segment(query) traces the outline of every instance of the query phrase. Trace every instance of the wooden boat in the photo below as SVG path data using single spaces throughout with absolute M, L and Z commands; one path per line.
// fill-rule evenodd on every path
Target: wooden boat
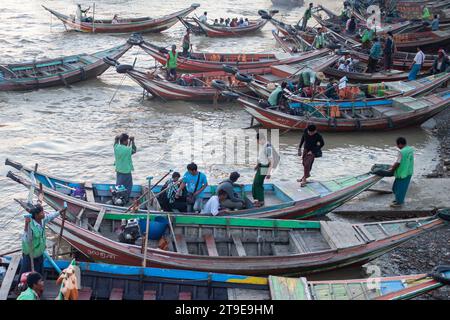
M 146 260 L 146 266 L 152 267 L 180 269 L 210 272 L 233 273 L 247 275 L 303 275 L 331 270 L 347 266 L 364 264 L 390 251 L 409 240 L 430 231 L 447 224 L 448 212 L 444 211 L 441 218 L 436 217 L 354 224 L 332 221 L 307 221 L 190 216 L 178 216 L 168 219 L 163 239 L 148 241 Z M 121 224 L 121 220 L 101 220 L 99 232 L 93 232 L 66 220 L 61 237 L 84 255 L 96 262 L 142 266 L 144 256 L 141 250 L 141 245 L 117 242 L 117 228 Z M 48 224 L 48 229 L 60 235 L 62 219 L 58 217 Z M 122 214 L 119 219 L 141 219 L 145 222 L 146 214 Z M 81 218 L 80 225 L 88 227 L 89 223 L 88 218 Z M 163 250 L 159 248 L 163 240 L 167 244 Z
M 440 288 L 445 285 L 442 281 L 442 277 L 450 279 L 450 271 L 434 271 L 431 275 L 421 274 L 363 279 L 312 281 L 304 277 L 298 278 L 290 278 L 277 276 L 261 277 L 215 273 L 210 273 L 186 270 L 177 270 L 146 267 L 116 265 L 78 261 L 76 264 L 80 271 L 81 285 L 78 290 L 80 300 L 259 300 L 407 300 Z M 60 288 L 55 281 L 58 275 L 48 261 L 44 261 L 44 279 L 46 287 L 42 300 L 53 300 L 58 293 Z M 70 261 L 56 259 L 55 263 L 62 271 L 69 266 Z M 0 264 L 7 268 L 11 261 L 10 257 L 0 258 Z M 7 298 L 15 299 L 17 295 L 11 292 Z
M 450 106 L 450 90 L 445 92 L 426 96 L 421 98 L 405 97 L 397 97 L 393 98 L 391 103 L 380 102 L 380 105 L 373 105 L 369 107 L 365 107 L 363 101 L 360 107 L 354 108 L 352 103 L 342 104 L 337 106 L 332 103 L 318 106 L 312 106 L 308 104 L 298 105 L 299 109 L 296 116 L 291 114 L 291 109 L 283 111 L 260 107 L 256 101 L 241 97 L 237 99 L 248 113 L 266 128 L 271 128 L 295 130 L 303 130 L 310 124 L 315 124 L 319 131 L 325 131 L 341 132 L 346 131 L 360 131 L 391 130 L 420 124 L 442 111 Z
M 297 34 L 284 36 L 275 31 L 271 31 L 276 41 L 285 52 L 293 54 L 304 51 L 308 51 L 314 49 L 311 42 L 306 41 L 301 35 Z M 405 52 L 397 51 L 393 56 L 392 68 L 398 70 L 410 70 L 415 54 L 411 52 Z M 347 46 L 348 49 L 340 50 L 341 53 L 349 53 L 353 57 L 365 63 L 368 63 L 369 59 L 368 51 L 360 48 L 356 50 L 351 46 Z M 432 66 L 437 55 L 426 54 L 424 63 L 422 66 L 422 70 L 429 70 Z
M 233 216 L 257 218 L 300 219 L 324 215 L 336 208 L 381 180 L 381 177 L 369 173 L 358 175 L 321 182 L 311 182 L 303 188 L 299 188 L 297 184 L 286 182 L 277 182 L 277 184 L 264 184 L 266 206 L 221 213 L 218 216 Z M 110 189 L 115 185 L 111 183 L 99 183 L 77 182 L 49 175 L 38 170 L 34 175 L 38 183 L 42 183 L 43 187 L 44 200 L 52 207 L 57 208 L 67 201 L 68 207 L 68 212 L 75 216 L 85 216 L 96 219 L 99 215 L 108 217 L 115 216 L 127 211 L 127 207 L 118 206 L 110 204 L 112 195 Z M 27 175 L 34 169 L 28 168 L 17 162 L 7 159 L 5 164 L 13 167 Z M 9 171 L 8 177 L 28 188 L 31 186 L 31 181 Z M 235 187 L 235 191 L 242 194 L 242 198 L 253 199 L 251 195 L 252 185 L 244 185 L 243 189 Z M 136 199 L 146 192 L 145 186 L 134 185 L 130 197 Z M 85 190 L 86 196 L 82 199 L 72 196 L 72 191 L 75 187 Z M 204 190 L 205 198 L 209 198 L 216 190 L 215 185 L 210 185 Z M 155 185 L 153 192 L 158 193 L 161 187 Z M 151 213 L 160 214 L 158 210 L 151 210 Z M 137 210 L 136 211 L 144 214 L 147 210 Z M 183 213 L 183 215 L 196 215 L 193 213 Z
M 130 49 L 133 45 L 137 45 L 143 39 L 133 36 L 123 45 L 91 54 L 81 54 L 45 60 L 23 63 L 0 65 L 0 91 L 21 90 L 30 90 L 61 85 L 65 85 L 94 78 L 104 73 L 110 66 L 103 61 L 103 58 L 108 57 L 118 59 Z
M 220 100 L 222 101 L 226 99 L 217 89 L 212 86 L 212 83 L 219 81 L 221 85 L 229 87 L 233 90 L 245 93 L 250 91 L 245 82 L 239 81 L 234 74 L 231 74 L 224 71 L 213 71 L 202 73 L 183 75 L 175 82 L 166 79 L 166 72 L 159 69 L 145 72 L 137 70 L 131 66 L 127 65 L 121 65 L 116 62 L 112 62 L 112 65 L 115 65 L 117 73 L 124 73 L 139 85 L 147 92 L 164 100 L 179 100 L 216 102 Z M 268 68 L 244 70 L 247 74 L 264 73 Z
M 112 23 L 112 19 L 95 19 L 89 18 L 89 21 L 77 21 L 73 15 L 68 16 L 43 6 L 44 9 L 48 11 L 62 22 L 65 26 L 78 31 L 90 33 L 125 33 L 138 32 L 142 33 L 151 32 L 159 32 L 170 28 L 178 22 L 178 17 L 184 17 L 186 16 L 200 6 L 199 4 L 192 4 L 191 6 L 182 10 L 157 18 L 144 17 L 138 18 L 120 19 L 119 23 Z
M 366 84 L 348 84 L 345 89 L 337 89 L 340 100 L 335 100 L 331 99 L 319 93 L 313 98 L 309 97 L 305 97 L 285 91 L 285 96 L 288 101 L 288 107 L 299 108 L 298 103 L 303 103 L 309 106 L 325 106 L 336 105 L 342 108 L 355 108 L 377 106 L 384 105 L 388 106 L 392 105 L 392 99 L 399 96 L 408 97 L 419 97 L 428 94 L 450 80 L 450 73 L 441 73 L 416 80 Z M 263 75 L 255 75 L 252 81 L 246 84 L 255 94 L 267 100 L 271 92 L 268 88 L 269 84 Z M 278 80 L 274 78 L 270 80 L 280 83 L 282 79 Z M 321 92 L 325 91 L 325 87 L 320 87 Z
M 221 53 L 191 53 L 189 57 L 184 57 L 179 53 L 177 61 L 177 70 L 184 71 L 198 72 L 217 71 L 222 71 L 224 64 L 242 69 L 252 69 L 269 67 L 273 65 L 292 64 L 313 59 L 330 53 L 329 49 L 324 49 L 296 55 L 292 55 L 283 53 Z M 150 55 L 161 64 L 166 65 L 168 50 L 149 43 L 145 41 L 139 45 L 144 51 Z
M 249 20 L 249 25 L 244 27 L 235 27 L 217 26 L 207 23 L 202 22 L 196 17 L 192 17 L 192 20 L 203 30 L 204 34 L 210 37 L 223 37 L 240 36 L 249 34 L 260 30 L 266 25 L 268 20 L 261 17 L 260 19 L 254 20 Z M 271 11 L 268 13 L 261 9 L 258 13 L 262 16 L 268 16 L 270 17 L 279 12 L 277 10 Z

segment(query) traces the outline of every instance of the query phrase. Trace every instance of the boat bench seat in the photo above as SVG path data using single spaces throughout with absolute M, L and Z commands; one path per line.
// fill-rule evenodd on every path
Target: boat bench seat
M 92 295 L 92 289 L 88 287 L 84 287 L 84 288 L 78 290 L 78 300 L 90 300 Z

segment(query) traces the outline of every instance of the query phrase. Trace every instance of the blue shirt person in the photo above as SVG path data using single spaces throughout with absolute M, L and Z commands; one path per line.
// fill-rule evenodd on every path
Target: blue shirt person
M 184 175 L 179 189 L 176 196 L 180 197 L 183 190 L 186 189 L 187 193 L 186 199 L 188 208 L 188 212 L 197 211 L 201 211 L 203 204 L 204 191 L 208 184 L 206 175 L 203 173 L 198 171 L 198 167 L 195 163 L 191 163 L 187 165 L 187 171 Z

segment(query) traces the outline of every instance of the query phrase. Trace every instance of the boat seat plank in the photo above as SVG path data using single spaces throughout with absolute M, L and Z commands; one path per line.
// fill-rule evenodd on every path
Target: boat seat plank
M 177 252 L 179 252 L 185 254 L 189 254 L 187 244 L 185 238 L 183 234 L 177 234 L 175 235 L 177 247 Z
M 232 239 L 237 251 L 238 255 L 239 256 L 241 257 L 246 256 L 246 252 L 241 240 L 241 239 L 238 235 L 234 234 L 232 234 Z
M 362 234 L 367 237 L 369 241 L 376 241 L 376 239 L 364 226 L 364 225 L 361 224 L 361 225 L 354 226 L 359 229 Z
M 228 288 L 227 291 L 228 300 L 270 300 L 270 295 L 269 290 L 265 290 L 237 288 Z
M 206 234 L 208 235 L 204 235 L 204 238 L 209 256 L 218 256 L 218 253 L 215 240 L 212 234 Z
M 99 229 L 104 217 L 106 210 L 104 207 L 102 207 L 98 215 L 95 223 L 93 229 L 98 232 Z
M 269 284 L 270 292 L 272 300 L 311 300 L 307 283 L 305 278 L 291 278 L 275 276 L 269 276 Z
M 358 238 L 356 232 L 351 224 L 335 221 L 328 221 L 326 223 L 329 229 L 328 229 L 331 233 L 333 238 L 333 242 L 335 243 L 337 248 L 346 248 L 360 245 L 366 243 Z
M 0 289 L 0 301 L 2 300 L 6 300 L 9 294 L 13 280 L 19 265 L 21 259 L 21 255 L 17 254 L 12 257 L 12 258 L 9 264 L 6 274 L 3 279 Z
M 302 188 L 300 188 L 298 184 L 292 183 L 285 183 L 281 182 L 277 184 L 277 188 L 281 191 L 293 200 L 296 201 L 307 200 L 305 199 L 311 200 L 319 198 L 320 196 L 318 193 L 311 189 L 306 187 Z
M 109 298 L 109 300 L 121 300 L 123 299 L 123 295 L 124 291 L 123 288 L 113 288 L 111 291 Z
M 180 292 L 179 295 L 179 300 L 192 300 L 192 293 L 190 292 Z
M 156 291 L 154 290 L 145 290 L 143 293 L 143 300 L 156 300 Z
M 297 252 L 302 254 L 304 253 L 308 253 L 309 251 L 304 245 L 304 241 L 301 241 L 300 239 L 301 235 L 298 234 L 298 231 L 289 231 L 289 235 L 290 243 L 296 248 Z
M 93 188 L 92 183 L 88 182 L 85 182 L 84 185 L 86 196 L 87 201 L 93 203 L 95 203 L 94 191 Z
M 92 289 L 88 287 L 84 287 L 84 288 L 78 290 L 78 300 L 91 300 L 92 293 Z

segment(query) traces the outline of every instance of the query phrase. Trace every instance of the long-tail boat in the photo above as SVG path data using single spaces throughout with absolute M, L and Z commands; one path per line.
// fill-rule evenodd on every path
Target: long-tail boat
M 97 262 L 140 266 L 145 261 L 146 266 L 211 272 L 232 273 L 247 275 L 302 275 L 332 270 L 347 266 L 364 264 L 394 249 L 409 240 L 446 225 L 450 219 L 448 210 L 442 210 L 436 216 L 424 218 L 354 224 L 335 221 L 308 221 L 190 216 L 156 217 L 151 221 L 161 227 L 163 235 L 150 232 L 147 247 L 138 244 L 140 231 L 134 230 L 133 236 L 129 233 L 128 224 L 122 229 L 122 219 L 138 219 L 128 222 L 142 231 L 146 224 L 146 214 L 124 214 L 116 217 L 120 220 L 102 220 L 97 232 L 88 230 L 90 224 L 88 217 L 81 218 L 80 226 L 68 221 L 64 225 L 64 232 L 61 232 L 63 219 L 59 216 L 47 225 L 50 230 L 56 233 L 85 256 Z M 118 238 L 126 239 L 127 243 L 117 241 Z
M 246 82 L 241 82 L 235 74 L 230 73 L 223 71 L 212 71 L 208 72 L 183 75 L 176 81 L 167 80 L 166 72 L 159 69 L 144 72 L 137 69 L 130 65 L 122 65 L 106 57 L 105 61 L 116 67 L 116 71 L 121 74 L 125 74 L 143 88 L 147 92 L 164 100 L 210 101 L 211 102 L 225 100 L 226 97 L 220 94 L 218 90 L 211 85 L 220 81 L 221 86 L 229 87 L 233 90 L 245 93 L 249 92 L 250 90 Z M 256 69 L 245 70 L 246 73 L 252 75 L 267 72 L 268 68 L 260 68 Z
M 379 105 L 365 107 L 362 101 L 356 109 L 357 102 L 335 105 L 331 103 L 314 106 L 307 103 L 298 103 L 298 110 L 291 108 L 281 110 L 261 107 L 257 100 L 241 97 L 237 99 L 248 113 L 266 128 L 271 128 L 295 130 L 303 130 L 310 124 L 315 124 L 319 131 L 341 132 L 348 131 L 361 131 L 392 130 L 421 124 L 427 120 L 450 106 L 450 90 L 445 92 L 426 96 L 421 98 L 405 97 L 396 97 L 391 100 L 379 101 Z
M 142 39 L 133 35 L 125 44 L 116 47 L 90 54 L 81 54 L 26 63 L 8 64 L 0 65 L 0 91 L 21 90 L 29 90 L 69 84 L 94 78 L 104 73 L 110 66 L 102 60 L 103 58 L 110 57 L 117 59 L 123 55 L 134 45 L 139 44 Z
M 298 33 L 297 34 L 281 35 L 277 31 L 272 31 L 273 36 L 282 49 L 287 53 L 296 54 L 299 52 L 306 51 L 314 49 L 311 42 L 306 41 L 303 36 Z M 392 68 L 398 70 L 410 70 L 416 53 L 396 51 L 393 55 Z M 351 54 L 355 58 L 367 64 L 369 60 L 369 53 L 361 49 L 355 50 L 349 45 L 348 50 L 344 48 L 341 52 Z M 424 63 L 421 70 L 429 70 L 432 66 L 437 55 L 426 54 Z
M 223 37 L 240 36 L 255 32 L 260 30 L 266 25 L 268 20 L 261 17 L 260 19 L 254 20 L 249 20 L 248 26 L 243 26 L 231 27 L 216 25 L 211 24 L 200 21 L 197 17 L 192 17 L 192 19 L 203 31 L 208 37 Z M 271 11 L 268 13 L 263 10 L 259 10 L 258 15 L 270 17 L 279 12 L 276 10 Z
M 142 33 L 151 32 L 159 32 L 170 28 L 178 22 L 178 17 L 184 17 L 186 16 L 200 6 L 199 4 L 192 4 L 191 6 L 182 10 L 157 18 L 146 17 L 134 18 L 121 18 L 117 23 L 113 23 L 111 19 L 95 19 L 89 18 L 89 21 L 77 21 L 73 15 L 68 16 L 43 6 L 44 9 L 48 11 L 62 22 L 65 26 L 78 31 L 90 33 L 127 33 L 138 32 Z
M 220 213 L 219 216 L 233 216 L 257 218 L 292 219 L 302 219 L 326 214 L 380 181 L 382 177 L 369 173 L 360 175 L 350 176 L 322 182 L 317 181 L 308 183 L 305 187 L 301 188 L 296 184 L 291 182 L 280 182 L 264 185 L 265 195 L 265 206 Z M 24 166 L 17 162 L 7 159 L 4 164 L 14 167 L 28 176 L 32 171 L 37 182 L 42 184 L 43 200 L 56 209 L 65 202 L 68 204 L 68 212 L 77 217 L 85 216 L 93 218 L 97 218 L 104 215 L 113 216 L 129 211 L 144 213 L 145 209 L 130 210 L 127 206 L 120 206 L 111 204 L 113 183 L 99 183 L 77 182 L 53 176 Z M 145 201 L 146 187 L 139 185 L 134 185 L 130 197 L 132 199 L 137 199 L 143 196 L 141 201 Z M 235 192 L 240 193 L 243 199 L 252 200 L 252 185 L 244 185 L 244 188 L 236 187 Z M 9 171 L 8 177 L 28 188 L 33 185 L 29 180 Z M 216 186 L 210 184 L 204 191 L 205 200 L 216 193 Z M 73 191 L 78 188 L 85 192 L 85 197 L 76 197 Z M 155 185 L 152 191 L 156 194 L 161 190 L 161 186 Z M 151 209 L 151 213 L 157 214 L 161 211 Z M 183 215 L 196 215 L 193 213 L 183 213 Z
M 177 70 L 195 72 L 222 71 L 224 64 L 242 69 L 246 69 L 265 68 L 273 65 L 292 64 L 308 60 L 326 55 L 330 53 L 330 49 L 320 49 L 322 50 L 313 51 L 301 54 L 293 55 L 282 53 L 208 53 L 202 52 L 190 53 L 190 57 L 183 57 L 179 52 L 177 62 Z M 139 45 L 142 49 L 160 63 L 166 65 L 168 51 L 166 48 L 160 47 L 145 41 Z
M 450 73 L 442 73 L 415 80 L 409 81 L 386 82 L 367 84 L 349 84 L 343 89 L 336 88 L 339 99 L 335 100 L 324 95 L 325 88 L 320 88 L 320 91 L 313 98 L 309 97 L 305 97 L 285 91 L 285 96 L 288 100 L 288 104 L 304 103 L 310 106 L 335 105 L 343 107 L 354 108 L 387 105 L 392 105 L 392 98 L 401 96 L 406 97 L 419 97 L 430 93 L 450 80 Z M 247 83 L 249 88 L 260 97 L 267 99 L 272 91 L 268 88 L 273 82 L 280 83 L 283 78 L 277 79 L 273 77 L 269 80 L 262 75 L 253 75 L 251 81 Z
M 332 280 L 312 281 L 304 277 L 297 278 L 276 276 L 262 277 L 203 272 L 186 270 L 179 270 L 134 266 L 127 266 L 77 261 L 76 266 L 80 271 L 80 287 L 78 287 L 78 300 L 330 300 L 407 300 L 435 290 L 445 286 L 445 280 L 450 278 L 450 271 L 448 266 L 440 266 L 428 274 L 416 274 L 399 276 L 373 277 L 366 279 Z M 61 288 L 55 283 L 59 275 L 47 260 L 44 263 L 44 279 L 46 287 L 42 299 L 47 300 L 53 300 Z M 63 271 L 72 263 L 67 260 L 54 260 L 55 264 Z M 10 265 L 11 257 L 0 258 L 0 265 L 6 268 Z M 17 295 L 11 290 L 8 299 L 15 299 Z

